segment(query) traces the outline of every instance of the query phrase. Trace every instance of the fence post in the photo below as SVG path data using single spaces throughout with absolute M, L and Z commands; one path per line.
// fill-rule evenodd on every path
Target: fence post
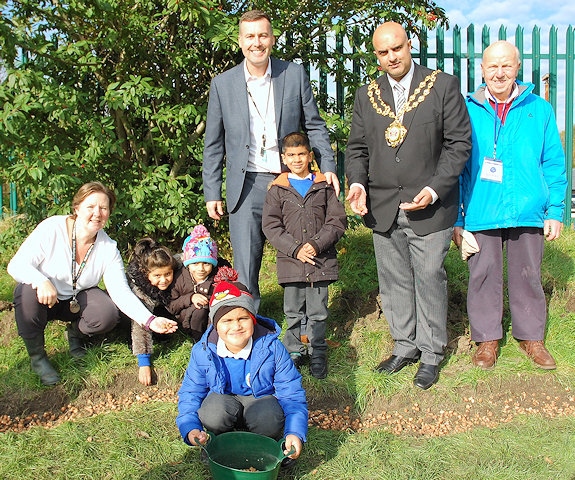
M 532 49 L 533 53 L 532 64 L 532 78 L 537 79 L 541 78 L 541 52 L 540 31 L 540 27 L 534 26 L 532 34 Z M 533 82 L 535 85 L 534 93 L 540 96 L 539 82 Z
M 475 83 L 475 44 L 474 25 L 470 24 L 467 28 L 467 92 L 472 92 L 476 90 Z
M 520 60 L 525 58 L 524 48 L 524 44 L 523 29 L 521 26 L 517 26 L 515 40 L 515 44 L 519 51 L 520 55 Z M 520 66 L 517 77 L 519 80 L 523 81 L 523 75 L 524 63 L 525 62 L 521 61 Z
M 573 112 L 574 102 L 574 93 L 575 83 L 574 79 L 575 71 L 575 38 L 573 28 L 569 26 L 566 37 L 566 82 L 565 105 L 565 142 L 566 168 L 568 184 L 568 188 L 566 194 L 566 206 L 564 218 L 564 222 L 566 226 L 571 227 L 572 223 L 571 212 L 572 183 L 573 161 L 573 130 L 574 116 Z

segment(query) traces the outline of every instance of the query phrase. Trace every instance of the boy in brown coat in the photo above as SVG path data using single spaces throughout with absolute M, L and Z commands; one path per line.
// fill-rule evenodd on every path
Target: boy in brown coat
M 309 169 L 314 157 L 306 133 L 294 132 L 284 137 L 282 144 L 282 161 L 290 171 L 280 175 L 273 181 L 267 194 L 263 210 L 262 227 L 267 239 L 277 250 L 277 271 L 278 281 L 284 288 L 284 312 L 286 317 L 287 327 L 283 342 L 298 369 L 302 364 L 306 354 L 306 347 L 301 341 L 301 322 L 307 317 L 306 331 L 310 344 L 309 350 L 311 355 L 310 371 L 313 376 L 321 379 L 327 377 L 327 345 L 325 336 L 328 313 L 328 285 L 338 279 L 338 266 L 335 245 L 344 234 L 347 224 L 346 213 L 333 188 L 322 173 L 313 173 Z

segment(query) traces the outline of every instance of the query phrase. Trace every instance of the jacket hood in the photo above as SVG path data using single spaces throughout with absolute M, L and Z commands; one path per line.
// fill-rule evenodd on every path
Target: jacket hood
M 269 186 L 275 185 L 285 187 L 289 187 L 290 185 L 288 176 L 288 172 L 284 172 L 277 177 Z M 313 182 L 315 184 L 328 181 L 327 180 L 324 174 L 320 172 L 312 172 L 315 176 Z
M 477 104 L 482 105 L 486 102 L 485 91 L 486 87 L 487 87 L 486 83 L 482 83 L 475 92 L 469 93 L 467 96 L 468 101 L 472 101 Z M 520 81 L 521 80 L 515 80 L 519 88 L 519 93 L 518 97 L 514 101 L 514 103 L 519 103 L 531 93 L 535 87 L 534 84 Z

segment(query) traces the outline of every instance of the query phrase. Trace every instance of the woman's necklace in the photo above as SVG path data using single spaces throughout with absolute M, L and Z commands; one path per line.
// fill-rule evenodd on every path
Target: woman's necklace
M 72 268 L 71 266 L 73 295 L 69 305 L 70 312 L 75 314 L 80 312 L 81 307 L 79 303 L 76 298 L 77 293 L 76 290 L 77 286 L 77 282 L 82 272 L 95 245 L 95 241 L 91 244 L 84 257 L 77 272 L 76 271 L 76 253 L 77 249 L 76 234 L 76 222 L 74 221 L 72 232 Z
M 399 146 L 404 140 L 407 134 L 407 130 L 400 120 L 404 114 L 414 109 L 425 100 L 434 84 L 437 75 L 441 70 L 435 70 L 424 79 L 418 86 L 399 111 L 394 113 L 391 107 L 382 100 L 379 87 L 374 79 L 368 87 L 368 96 L 373 107 L 377 113 L 383 116 L 387 116 L 393 119 L 392 123 L 388 126 L 385 132 L 385 136 L 388 146 L 394 148 Z

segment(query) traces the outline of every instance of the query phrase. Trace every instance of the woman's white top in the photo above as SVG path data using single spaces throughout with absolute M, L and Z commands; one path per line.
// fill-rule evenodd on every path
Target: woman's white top
M 62 300 L 70 299 L 73 295 L 72 280 L 72 250 L 66 224 L 67 215 L 56 215 L 48 218 L 41 222 L 26 239 L 8 265 L 7 271 L 17 282 L 29 284 L 34 288 L 49 279 L 56 289 L 58 298 Z M 98 230 L 94 248 L 77 282 L 77 291 L 95 287 L 103 280 L 107 291 L 112 300 L 123 313 L 141 325 L 145 324 L 151 313 L 133 293 L 127 283 L 123 262 L 115 241 L 110 238 L 104 230 Z M 77 263 L 76 272 L 80 269 Z

